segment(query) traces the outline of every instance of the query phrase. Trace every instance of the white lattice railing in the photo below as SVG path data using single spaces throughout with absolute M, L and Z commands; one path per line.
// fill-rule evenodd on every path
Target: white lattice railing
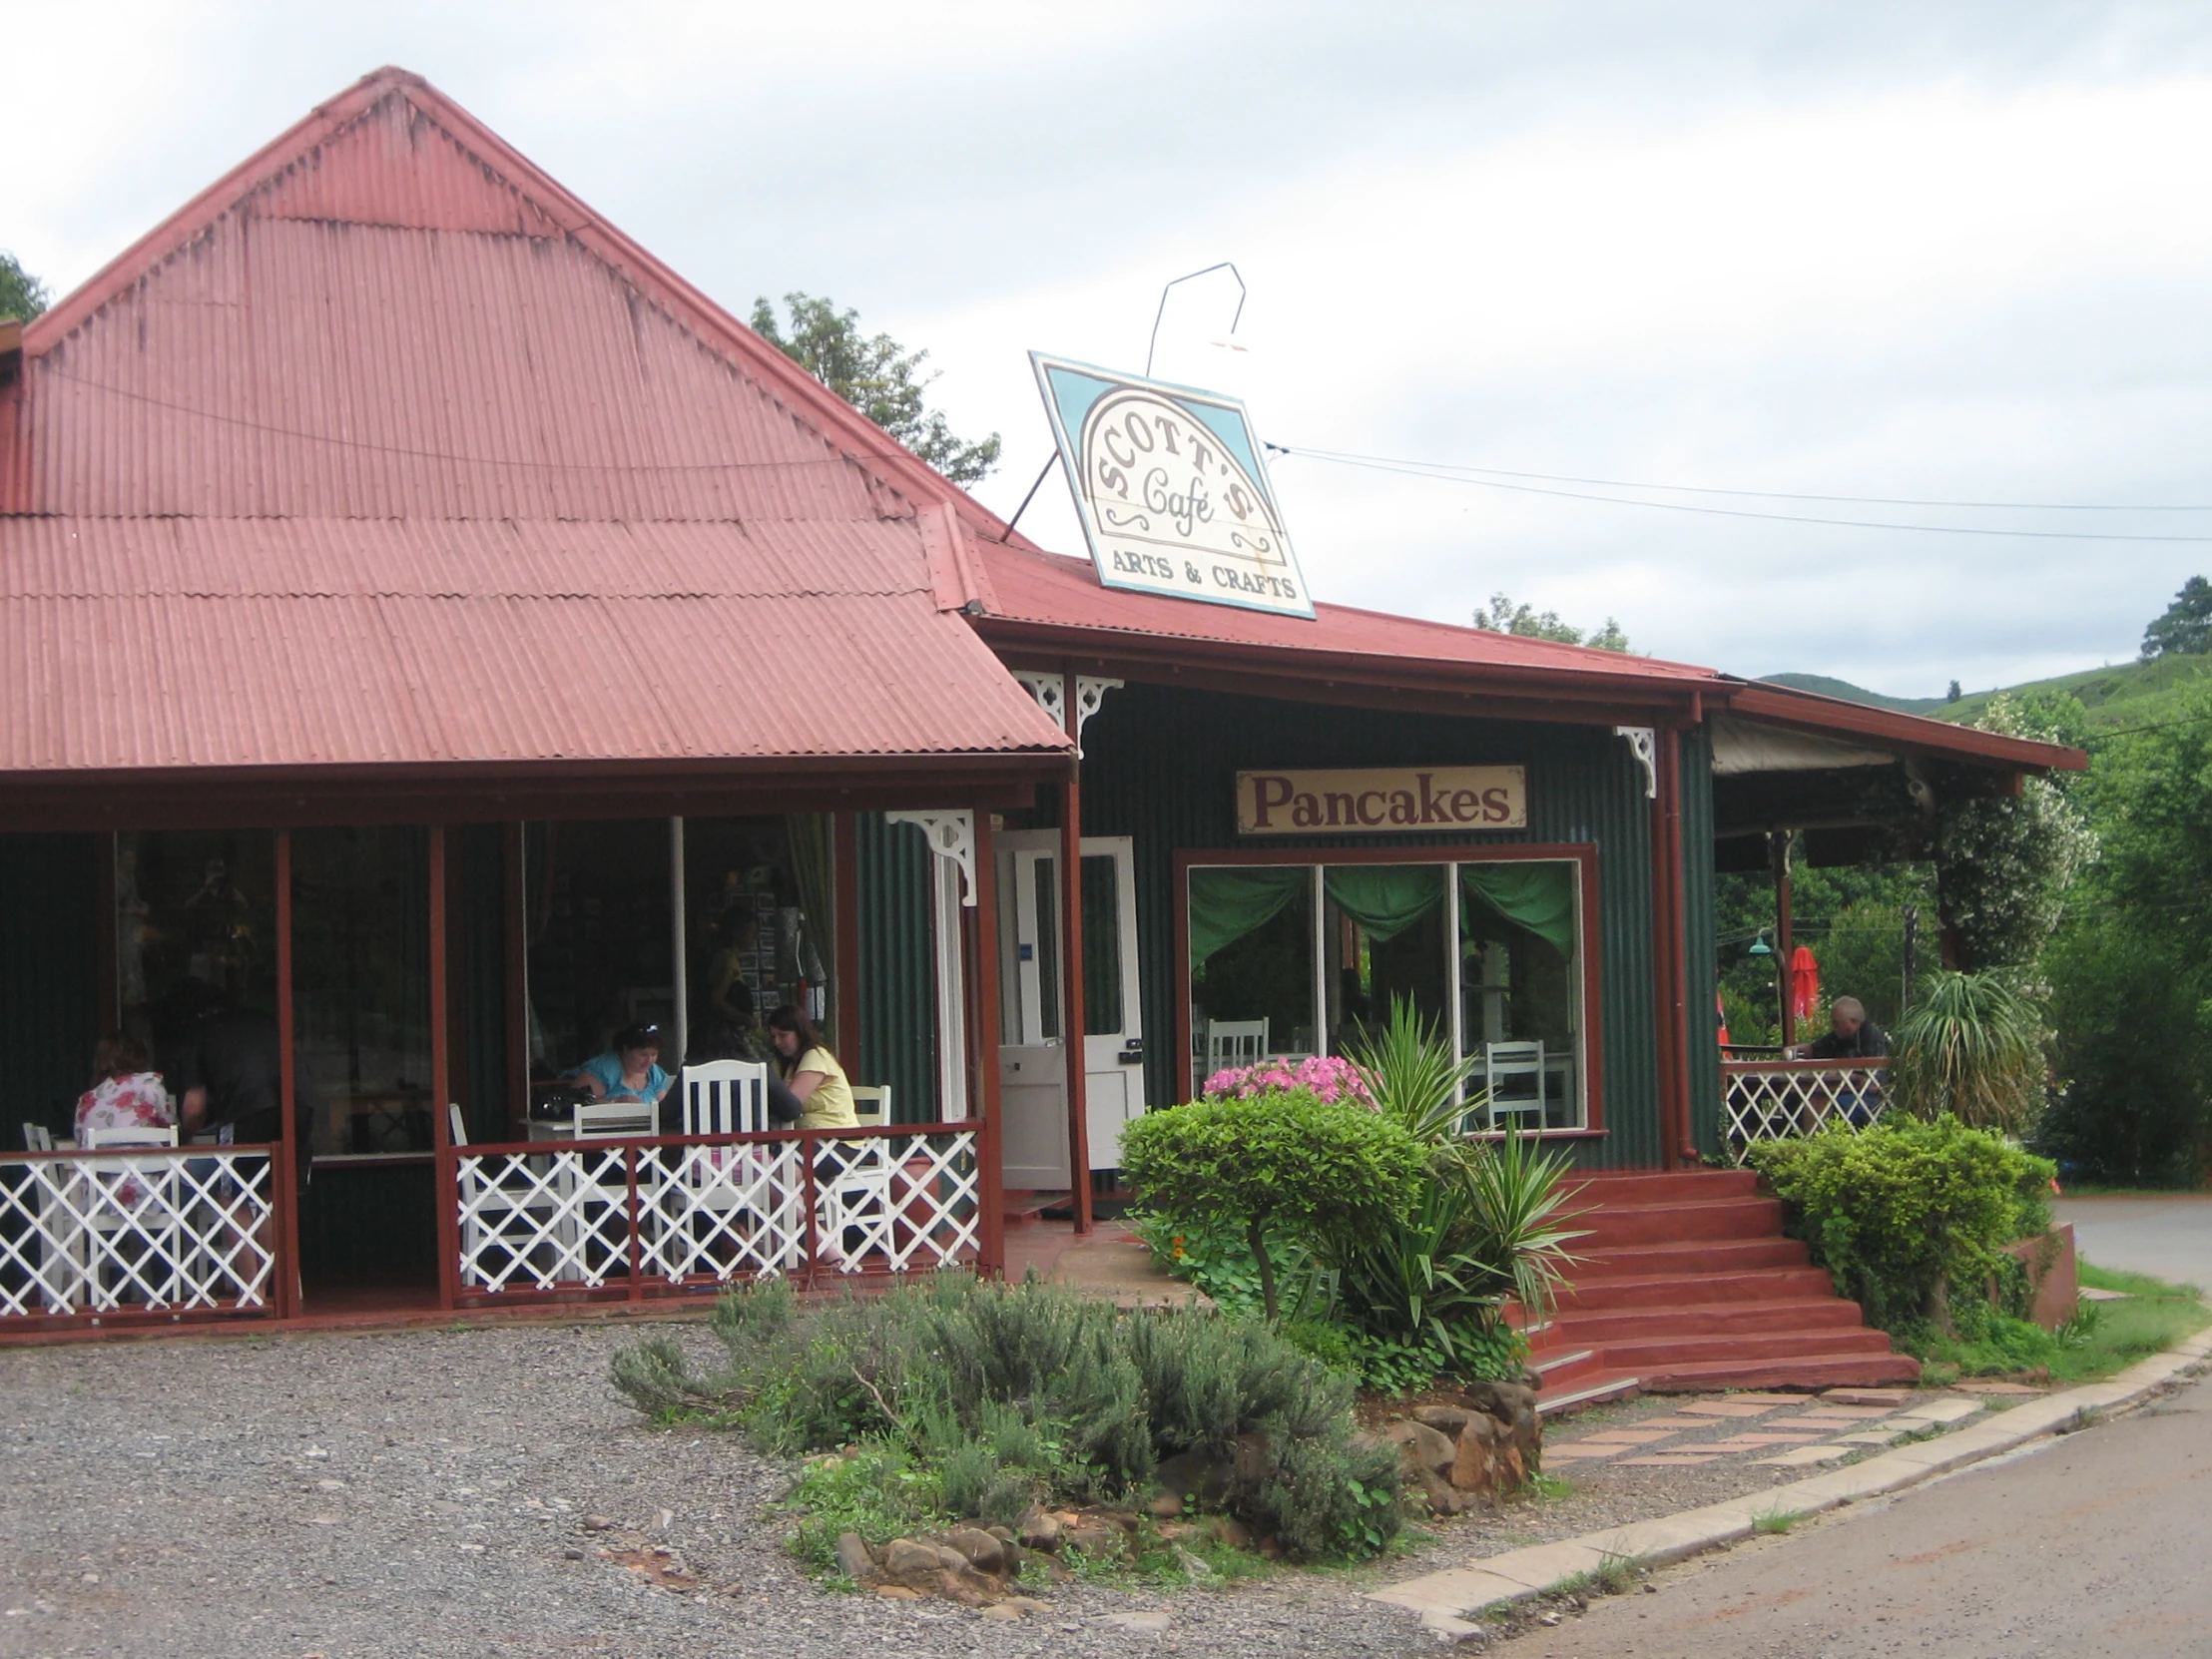
M 196 1148 L 9 1154 L 0 1163 L 0 1330 L 8 1319 L 98 1318 L 113 1315 L 267 1311 L 273 1270 L 271 1153 L 267 1148 Z
M 779 1275 L 902 1273 L 973 1261 L 980 1249 L 981 1193 L 975 1130 L 917 1127 L 718 1139 L 653 1137 L 598 1142 L 544 1142 L 457 1151 L 453 1156 L 460 1295 L 472 1303 L 623 1289 L 637 1295 Z
M 1884 1063 L 1843 1060 L 1803 1061 L 1765 1060 L 1722 1063 L 1723 1123 L 1727 1143 L 1738 1153 L 1751 1142 L 1809 1135 L 1838 1121 L 1860 1128 L 1879 1119 L 1887 1106 Z

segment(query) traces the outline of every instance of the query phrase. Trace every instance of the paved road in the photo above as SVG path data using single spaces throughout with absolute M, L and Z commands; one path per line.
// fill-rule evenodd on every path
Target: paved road
M 2202 1541 L 2212 1523 L 2212 1382 L 2200 1382 L 2143 1412 L 1879 1502 L 1846 1509 L 1789 1537 L 1767 1539 L 1662 1574 L 1660 1592 L 1597 1600 L 1587 1615 L 1519 1639 L 1507 1651 L 1519 1659 L 1867 1659 L 1904 1653 L 1943 1659 L 2162 1659 L 2212 1654 L 2212 1576 L 2202 1572 Z
M 2074 1224 L 2079 1254 L 2100 1267 L 2145 1273 L 2173 1282 L 2212 1289 L 2212 1194 L 2174 1194 L 2064 1199 L 2055 1206 L 2057 1220 Z

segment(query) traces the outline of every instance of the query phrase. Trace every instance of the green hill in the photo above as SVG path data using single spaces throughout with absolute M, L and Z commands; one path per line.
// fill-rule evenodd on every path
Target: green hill
M 1909 699 L 1890 697 L 1832 677 L 1801 673 L 1783 673 L 1763 677 L 1766 682 L 1865 705 L 1909 713 L 1928 714 L 1944 707 L 1945 700 L 1941 698 Z
M 2212 672 L 2212 656 L 2168 656 L 2149 662 L 2130 662 L 2003 689 L 2015 694 L 2044 691 L 2070 693 L 2082 703 L 2092 728 L 2107 730 L 2151 724 L 2169 717 L 2183 688 Z M 1933 711 L 1936 718 L 1961 722 L 1972 721 L 1998 691 L 1970 693 L 1954 704 L 1946 703 Z
M 2112 730 L 2152 724 L 2168 717 L 2183 688 L 2212 672 L 2212 656 L 2169 656 L 2150 662 L 2130 662 L 1963 696 L 1958 700 L 1890 698 L 1830 677 L 1795 673 L 1766 676 L 1767 682 L 1879 707 L 1960 723 L 1971 722 L 1999 691 L 2017 695 L 2036 692 L 2069 692 L 2082 703 L 2092 728 Z

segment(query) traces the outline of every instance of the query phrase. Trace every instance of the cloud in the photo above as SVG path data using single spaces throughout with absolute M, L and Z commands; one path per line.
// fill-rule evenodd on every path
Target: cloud
M 1009 512 L 1049 450 L 1024 352 L 1032 345 L 1139 368 L 1164 280 L 1230 257 L 1252 288 L 1234 354 L 1216 348 L 1236 299 L 1219 277 L 1178 290 L 1160 330 L 1160 372 L 1246 395 L 1264 435 L 1300 445 L 1602 478 L 1952 499 L 2212 502 L 2212 330 L 2202 304 L 2212 246 L 2212 21 L 2193 5 L 1344 6 L 899 4 L 306 8 L 237 4 L 109 9 L 93 52 L 81 16 L 46 10 L 16 20 L 15 52 L 38 66 L 0 111 L 0 243 L 67 286 L 324 96 L 384 61 L 420 70 L 733 310 L 796 286 L 827 293 L 930 351 L 958 427 L 1005 432 L 1007 463 L 981 493 Z M 1297 457 L 1276 468 L 1295 540 L 1322 596 L 1461 621 L 1496 586 L 1589 623 L 1617 615 L 1642 648 L 1744 672 L 1811 668 L 1903 693 L 1992 682 L 2131 655 L 2143 623 L 2212 552 L 2206 545 L 2015 541 L 1703 517 L 1355 471 Z M 1079 552 L 1063 488 L 1048 480 L 1023 527 Z M 2064 528 L 2082 516 L 1893 510 L 1900 519 Z M 2096 518 L 2134 533 L 2212 533 L 2210 514 Z

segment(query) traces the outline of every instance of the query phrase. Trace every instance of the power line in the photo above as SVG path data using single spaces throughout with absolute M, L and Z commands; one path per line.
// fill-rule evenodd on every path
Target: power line
M 1494 468 L 1462 463 L 1431 463 L 1338 451 L 1287 449 L 1283 451 L 1342 461 L 1395 464 L 1432 468 L 1440 472 L 1480 474 L 1492 477 L 1608 487 L 1779 500 L 1988 510 L 2115 512 L 2212 512 L 2212 504 L 1984 501 L 1926 498 L 1901 498 L 1856 494 L 1832 494 L 1672 484 Z
M 1290 446 L 1270 445 L 1284 453 L 1333 463 L 1505 491 L 1711 516 L 1840 527 L 2028 539 L 2118 542 L 2212 544 L 2212 534 L 2186 535 L 2026 529 L 1869 521 L 1619 497 L 1469 476 L 1421 463 L 1362 458 L 1340 453 Z
M 272 424 L 162 398 L 46 367 L 43 372 L 65 381 L 152 406 L 251 431 L 401 458 L 548 471 L 668 473 L 720 472 L 828 466 L 842 467 L 856 460 L 890 460 L 910 457 L 905 450 L 841 450 L 819 458 L 669 463 L 626 461 L 561 461 L 470 455 L 403 445 L 387 444 Z

